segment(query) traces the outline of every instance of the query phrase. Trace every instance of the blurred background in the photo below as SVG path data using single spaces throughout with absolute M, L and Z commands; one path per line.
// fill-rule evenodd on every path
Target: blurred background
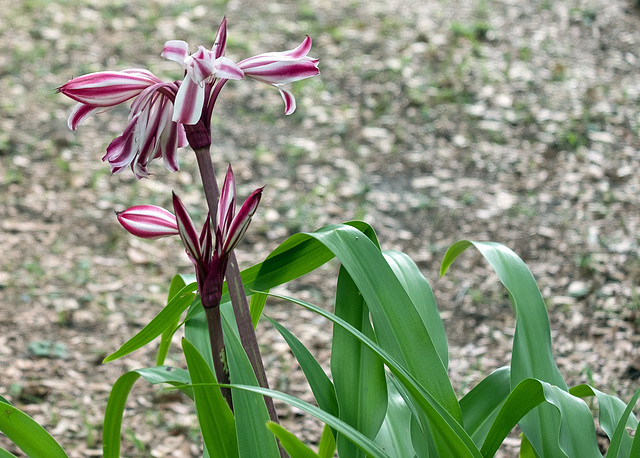
M 169 281 L 176 272 L 191 273 L 191 266 L 177 239 L 147 242 L 134 239 L 119 226 L 113 213 L 141 203 L 170 207 L 171 189 L 179 193 L 200 225 L 206 212 L 192 151 L 180 151 L 181 172 L 170 174 L 157 160 L 149 167 L 154 176 L 138 182 L 128 170 L 113 177 L 101 159 L 109 142 L 123 132 L 128 111 L 124 105 L 89 119 L 73 134 L 65 121 L 75 103 L 54 91 L 68 80 L 89 72 L 142 67 L 169 81 L 182 78 L 180 66 L 159 57 L 165 41 L 176 38 L 209 48 L 224 14 L 228 20 L 227 57 L 237 61 L 262 52 L 294 49 L 307 34 L 314 40 L 310 55 L 320 59 L 321 76 L 294 84 L 298 110 L 287 117 L 277 90 L 253 81 L 227 83 L 215 109 L 213 158 L 220 176 L 230 161 L 236 173 L 239 198 L 266 184 L 264 199 L 238 252 L 241 269 L 260 261 L 291 234 L 360 218 L 375 227 L 383 248 L 404 250 L 416 261 L 434 289 L 450 341 L 452 380 L 461 395 L 491 370 L 508 363 L 514 320 L 506 293 L 479 257 L 469 251 L 443 279 L 437 273 L 446 248 L 458 239 L 493 240 L 513 248 L 534 272 L 548 305 L 558 365 L 570 385 L 586 382 L 626 398 L 640 383 L 639 324 L 640 314 L 640 138 L 640 13 L 634 0 L 504 0 L 280 1 L 94 1 L 0 0 L 0 239 L 0 393 L 45 425 L 73 456 L 101 456 L 101 422 L 110 387 L 124 371 L 154 364 L 152 348 L 103 366 L 100 362 L 156 315 L 165 302 Z M 123 456 L 199 456 L 195 416 L 187 399 L 138 383 L 125 412 Z M 304 379 L 286 346 L 268 325 L 260 326 L 260 338 L 273 386 L 311 400 Z M 287 304 L 268 301 L 265 313 L 289 326 L 320 358 L 329 361 L 331 327 L 310 314 Z M 279 291 L 331 308 L 337 269 L 335 262 Z M 319 439 L 317 423 L 285 405 L 278 406 L 284 423 L 311 444 Z M 183 366 L 177 346 L 167 363 Z

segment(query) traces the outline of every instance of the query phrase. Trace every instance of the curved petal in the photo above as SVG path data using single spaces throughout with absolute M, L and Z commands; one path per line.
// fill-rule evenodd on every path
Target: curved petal
M 269 52 L 260 54 L 243 60 L 239 62 L 239 66 L 244 69 L 247 68 L 251 68 L 262 65 L 265 63 L 274 62 L 282 60 L 299 60 L 305 58 L 309 51 L 310 51 L 312 42 L 310 37 L 306 36 L 305 40 L 297 47 L 291 50 L 282 52 Z
M 197 123 L 201 117 L 205 99 L 204 87 L 199 86 L 191 77 L 187 76 L 184 79 L 176 95 L 174 106 L 173 121 L 179 123 L 192 125 Z
M 78 103 L 73 110 L 69 116 L 68 121 L 68 126 L 72 131 L 76 131 L 81 122 L 83 122 L 86 118 L 95 113 L 100 113 L 108 110 L 111 107 L 96 107 L 88 105 L 82 103 Z
M 182 65 L 184 65 L 185 60 L 188 55 L 188 45 L 185 41 L 179 40 L 170 40 L 165 43 L 163 51 L 161 54 L 161 56 L 169 60 L 174 61 Z
M 301 60 L 292 60 L 264 61 L 261 65 L 250 68 L 241 67 L 245 75 L 251 78 L 270 84 L 284 84 L 293 82 L 318 75 L 319 74 L 318 65 L 318 60 L 309 58 L 305 58 Z
M 283 99 L 285 104 L 285 115 L 291 115 L 295 111 L 296 107 L 296 102 L 295 98 L 291 92 L 280 88 L 278 88 Z
M 197 232 L 192 220 L 180 198 L 173 192 L 173 204 L 177 222 L 179 233 L 188 254 L 196 263 L 202 263 L 202 258 L 199 240 Z
M 225 57 L 220 57 L 215 60 L 214 65 L 215 73 L 215 77 L 219 78 L 240 80 L 244 78 L 244 73 L 235 62 Z
M 149 72 L 144 72 L 138 69 L 134 69 L 127 71 L 114 72 L 110 71 L 92 73 L 74 78 L 56 90 L 79 102 L 98 107 L 110 107 L 131 99 L 148 87 L 162 81 Z

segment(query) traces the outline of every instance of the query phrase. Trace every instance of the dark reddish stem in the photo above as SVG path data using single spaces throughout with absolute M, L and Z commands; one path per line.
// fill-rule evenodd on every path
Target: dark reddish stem
M 229 384 L 230 382 L 226 353 L 222 331 L 222 324 L 221 320 L 220 307 L 214 307 L 212 308 L 205 308 L 206 315 L 214 366 L 218 383 L 225 384 Z M 222 395 L 233 412 L 233 403 L 230 388 L 221 388 Z

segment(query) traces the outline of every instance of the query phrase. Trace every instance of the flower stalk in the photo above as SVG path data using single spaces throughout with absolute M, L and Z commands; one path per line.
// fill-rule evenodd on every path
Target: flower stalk
M 238 329 L 241 342 L 246 352 L 260 386 L 264 388 L 270 388 L 252 322 L 248 302 L 245 294 L 238 263 L 234 252 L 231 251 L 226 271 L 227 284 Z M 220 196 L 213 164 L 211 159 L 209 147 L 195 150 L 206 199 L 211 215 L 217 215 Z M 265 400 L 271 421 L 279 422 L 276 410 L 272 398 L 265 396 Z M 211 334 L 211 326 L 216 327 L 215 323 L 210 323 L 209 317 L 207 313 L 207 320 Z M 221 348 L 214 349 L 212 343 L 212 351 L 220 352 Z M 215 330 L 212 332 L 222 332 L 221 326 L 219 330 Z M 215 226 L 220 222 L 215 222 Z

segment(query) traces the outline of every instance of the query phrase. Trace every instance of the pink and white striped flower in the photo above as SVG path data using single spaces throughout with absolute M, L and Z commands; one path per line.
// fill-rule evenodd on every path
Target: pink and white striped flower
M 211 91 L 211 85 L 218 79 L 243 79 L 243 73 L 234 62 L 224 56 L 227 35 L 226 18 L 224 18 L 218 30 L 216 38 L 210 51 L 200 45 L 194 54 L 188 55 L 188 44 L 180 40 L 173 40 L 166 42 L 162 53 L 163 57 L 181 64 L 185 70 L 185 76 L 176 97 L 173 121 L 191 125 L 197 123 L 203 115 L 203 109 Z
M 236 214 L 235 189 L 235 182 L 232 170 L 229 165 L 222 189 L 218 208 L 215 231 L 209 214 L 202 230 L 199 234 L 183 203 L 177 195 L 173 193 L 173 204 L 175 215 L 164 208 L 150 205 L 135 206 L 117 214 L 118 220 L 127 231 L 134 235 L 142 238 L 151 239 L 174 235 L 180 235 L 187 254 L 195 267 L 197 280 L 203 306 L 210 308 L 219 306 L 225 273 L 230 254 L 244 235 L 261 199 L 263 188 L 256 189 L 245 201 Z
M 296 99 L 290 91 L 283 89 L 283 85 L 318 75 L 319 71 L 318 66 L 319 60 L 308 56 L 312 43 L 311 39 L 308 35 L 299 46 L 292 50 L 281 52 L 270 52 L 257 55 L 239 62 L 238 67 L 243 71 L 245 76 L 271 85 L 279 89 L 285 104 L 285 114 L 290 115 L 296 110 Z
M 92 114 L 102 112 L 134 98 L 129 115 L 129 122 L 122 135 L 113 140 L 107 148 L 107 153 L 102 159 L 109 162 L 112 173 L 117 173 L 130 166 L 138 178 L 149 176 L 147 165 L 153 159 L 162 157 L 167 168 L 171 171 L 178 171 L 177 148 L 188 145 L 183 125 L 172 121 L 174 102 L 178 88 L 177 84 L 163 82 L 149 71 L 142 69 L 128 69 L 121 71 L 111 71 L 92 73 L 75 78 L 58 88 L 58 91 L 78 102 L 68 119 L 69 128 L 75 131 L 82 121 Z

